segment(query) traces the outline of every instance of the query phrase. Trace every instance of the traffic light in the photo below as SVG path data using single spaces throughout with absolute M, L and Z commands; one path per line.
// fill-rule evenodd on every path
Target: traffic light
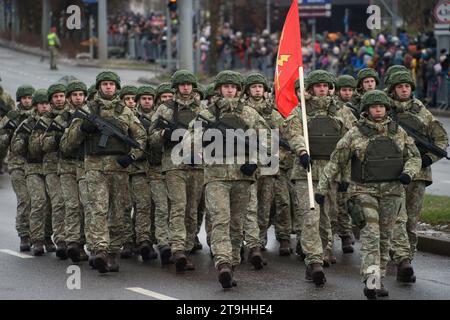
M 169 0 L 168 3 L 168 5 L 169 11 L 174 12 L 178 11 L 177 10 L 177 0 Z

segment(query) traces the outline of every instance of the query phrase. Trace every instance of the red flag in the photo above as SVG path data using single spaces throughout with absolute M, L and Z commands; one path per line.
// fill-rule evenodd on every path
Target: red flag
M 301 37 L 298 4 L 298 0 L 293 0 L 284 25 L 280 40 L 278 51 L 276 72 L 275 73 L 274 82 L 276 99 L 276 103 L 278 110 L 283 116 L 287 117 L 298 104 L 298 99 L 294 88 L 295 82 L 299 77 L 299 67 L 303 65 L 302 56 Z

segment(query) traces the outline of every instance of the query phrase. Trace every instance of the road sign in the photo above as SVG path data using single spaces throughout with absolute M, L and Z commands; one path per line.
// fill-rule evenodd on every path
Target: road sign
M 331 4 L 331 0 L 298 0 L 298 4 L 301 5 L 314 5 L 327 4 Z
M 442 0 L 437 3 L 437 4 L 434 9 L 434 15 L 435 17 L 437 22 L 442 24 L 446 24 L 450 23 L 450 0 Z
M 323 17 L 330 17 L 331 15 L 331 9 L 332 5 L 331 5 L 330 1 L 324 0 L 299 0 L 299 13 L 300 17 L 310 18 Z

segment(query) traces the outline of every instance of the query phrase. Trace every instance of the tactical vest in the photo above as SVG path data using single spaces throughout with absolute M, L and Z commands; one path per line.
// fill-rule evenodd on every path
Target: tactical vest
M 107 142 L 105 147 L 100 147 L 99 145 L 101 137 L 101 133 L 87 135 L 84 145 L 84 154 L 89 156 L 90 155 L 100 156 L 109 155 L 126 155 L 131 151 L 130 147 L 123 142 L 113 136 L 108 137 Z M 123 134 L 128 134 L 128 132 L 125 132 L 120 124 L 120 121 L 114 117 L 102 118 L 107 121 L 118 129 L 122 131 Z M 90 111 L 94 114 L 99 115 L 100 113 L 99 107 L 93 104 L 88 104 Z M 117 115 L 122 113 L 124 107 L 119 104 L 117 104 L 115 108 L 115 114 Z
M 403 152 L 395 142 L 392 137 L 397 133 L 398 127 L 396 123 L 391 122 L 388 129 L 389 133 L 389 136 L 377 136 L 377 131 L 363 124 L 357 125 L 361 133 L 369 138 L 369 143 L 365 152 L 364 160 L 362 160 L 354 154 L 351 161 L 351 177 L 354 182 L 363 183 L 378 183 L 398 180 L 403 170 L 404 166 Z
M 44 153 L 40 147 L 39 152 L 35 153 L 31 153 L 30 150 L 29 146 L 29 142 L 31 135 L 27 137 L 29 138 L 28 139 L 27 154 L 26 159 L 28 163 L 42 163 L 43 161 Z M 32 129 L 35 125 L 37 121 L 33 119 L 33 121 L 29 122 L 28 125 Z
M 335 117 L 336 110 L 330 108 L 328 116 L 319 115 L 309 118 L 308 125 L 308 129 L 309 139 L 311 158 L 315 160 L 329 160 L 332 153 L 341 137 L 342 124 Z

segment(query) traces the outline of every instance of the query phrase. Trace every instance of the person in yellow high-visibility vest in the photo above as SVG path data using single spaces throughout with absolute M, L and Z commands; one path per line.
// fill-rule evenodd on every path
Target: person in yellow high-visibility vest
M 47 35 L 48 47 L 50 51 L 50 69 L 53 70 L 57 70 L 57 62 L 58 50 L 61 46 L 59 38 L 55 31 L 57 31 L 56 27 L 52 27 L 49 34 Z

